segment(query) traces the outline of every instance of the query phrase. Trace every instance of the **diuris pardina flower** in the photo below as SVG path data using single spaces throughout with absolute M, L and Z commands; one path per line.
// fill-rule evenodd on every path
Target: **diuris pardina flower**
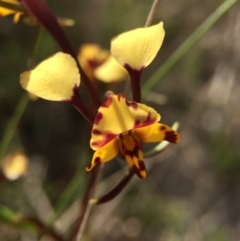
M 160 115 L 152 108 L 134 101 L 129 101 L 121 94 L 117 95 L 111 95 L 102 105 L 99 109 L 94 124 L 92 131 L 92 135 L 90 143 L 91 147 L 95 152 L 93 156 L 91 164 L 87 168 L 88 172 L 96 165 L 109 161 L 115 157 L 120 153 L 135 173 L 141 178 L 145 178 L 147 174 L 143 159 L 144 158 L 142 146 L 142 142 L 158 142 L 165 140 L 176 144 L 179 140 L 179 134 L 169 126 L 159 123 Z M 148 66 L 155 57 L 161 46 L 165 35 L 162 21 L 158 24 L 145 28 L 140 28 L 123 33 L 114 38 L 111 42 L 111 52 L 113 56 L 121 65 L 127 69 L 131 77 L 132 87 L 137 86 L 139 89 L 140 75 L 144 68 Z M 140 93 L 134 96 L 134 99 L 140 99 Z M 134 81 L 139 82 L 135 85 Z
M 146 169 L 143 160 L 144 156 L 143 155 L 142 142 L 158 142 L 164 140 L 168 141 L 172 143 L 177 143 L 179 140 L 179 135 L 170 127 L 161 123 L 157 123 L 160 119 L 160 115 L 152 108 L 146 105 L 127 100 L 122 93 L 117 95 L 110 95 L 104 103 L 100 107 L 96 116 L 92 131 L 92 137 L 91 135 L 90 145 L 93 150 L 96 150 L 93 156 L 91 164 L 86 168 L 88 172 L 96 165 L 110 161 L 120 153 L 136 174 L 141 178 L 145 178 L 147 175 Z
M 78 59 L 82 68 L 90 80 L 92 81 L 96 80 L 96 79 L 106 83 L 115 82 L 116 82 L 128 79 L 128 73 L 125 68 L 120 65 L 113 57 L 108 50 L 106 50 L 102 49 L 99 45 L 95 44 L 85 44 L 80 47 L 78 55 Z

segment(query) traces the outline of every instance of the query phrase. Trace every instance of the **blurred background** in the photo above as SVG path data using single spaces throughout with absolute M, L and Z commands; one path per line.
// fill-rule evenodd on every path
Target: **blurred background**
M 181 136 L 181 142 L 177 145 L 171 145 L 162 153 L 146 160 L 148 171 L 148 178 L 142 181 L 135 176 L 126 190 L 114 200 L 102 205 L 93 207 L 82 240 L 92 240 L 96 241 L 111 240 L 116 241 L 120 240 L 133 241 L 137 240 L 168 241 L 231 241 L 240 240 L 240 103 L 239 63 L 240 59 L 240 6 L 238 2 L 220 19 L 203 36 L 158 83 L 143 101 L 158 110 L 162 117 L 161 122 L 171 126 L 176 120 L 180 122 L 179 132 Z M 24 151 L 29 159 L 29 167 L 26 175 L 15 181 L 8 181 L 2 176 L 0 183 L 0 203 L 17 213 L 39 217 L 42 221 L 48 221 L 56 210 L 56 227 L 60 232 L 67 231 L 76 217 L 79 207 L 79 202 L 85 190 L 89 174 L 84 169 L 90 163 L 92 152 L 89 147 L 89 132 L 91 128 L 76 110 L 69 104 L 39 100 L 29 102 L 7 149 L 6 155 L 19 151 Z M 143 26 L 153 1 L 125 0 L 120 1 L 94 0 L 85 1 L 77 0 L 48 0 L 49 4 L 56 16 L 74 19 L 76 24 L 72 27 L 65 27 L 64 31 L 77 52 L 80 46 L 85 43 L 96 43 L 109 50 L 111 38 L 124 31 Z M 22 20 L 17 24 L 13 24 L 12 17 L 0 18 L 0 134 L 2 139 L 7 126 L 24 92 L 19 85 L 19 74 L 29 68 L 28 62 L 33 48 L 36 27 L 25 25 Z M 162 48 L 153 63 L 143 72 L 142 83 L 146 82 L 155 72 L 193 32 L 223 1 L 217 0 L 205 1 L 187 0 L 161 1 L 152 23 L 164 22 L 166 35 Z M 126 163 L 113 161 L 106 165 L 96 196 L 100 196 L 107 192 L 121 179 L 127 167 Z M 24 241 L 51 240 L 48 236 L 40 237 L 33 233 L 16 228 L 0 222 L 0 240 Z M 48 32 L 43 30 L 35 60 L 36 64 L 60 50 Z M 124 92 L 125 82 L 114 84 L 115 92 Z M 103 90 L 110 88 L 105 83 L 99 83 L 103 99 Z M 88 100 L 85 90 L 81 87 L 81 95 Z

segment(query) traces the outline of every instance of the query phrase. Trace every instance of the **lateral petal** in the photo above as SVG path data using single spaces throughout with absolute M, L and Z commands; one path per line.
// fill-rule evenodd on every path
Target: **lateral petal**
M 93 167 L 101 163 L 103 163 L 109 161 L 115 157 L 118 153 L 119 151 L 118 142 L 117 144 L 117 139 L 115 138 L 103 147 L 99 149 L 94 153 L 91 164 L 87 166 L 86 170 L 88 171 L 92 170 Z
M 22 87 L 26 90 L 35 95 L 44 99 L 55 101 L 61 101 L 71 99 L 73 92 L 73 88 L 80 85 L 80 75 L 75 61 L 70 55 L 60 52 L 41 62 L 34 70 L 24 72 L 20 76 L 20 82 Z
M 132 69 L 141 70 L 149 65 L 155 57 L 161 46 L 164 38 L 165 32 L 163 28 L 163 24 L 161 21 L 160 23 L 149 27 L 143 28 L 139 28 L 123 33 L 112 39 L 111 44 L 111 52 L 113 56 L 122 66 L 129 65 Z
M 174 143 L 178 143 L 180 139 L 179 134 L 170 127 L 166 125 L 159 123 L 155 123 L 155 124 L 145 127 L 135 129 L 134 132 L 137 136 L 142 142 L 159 142 L 163 140 L 170 141 L 168 142 Z

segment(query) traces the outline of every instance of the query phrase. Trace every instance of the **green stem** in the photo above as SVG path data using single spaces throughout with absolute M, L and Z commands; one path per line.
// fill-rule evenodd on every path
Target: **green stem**
M 18 124 L 26 108 L 29 101 L 29 99 L 27 95 L 25 93 L 20 99 L 18 103 L 14 113 L 9 122 L 6 128 L 2 139 L 0 143 L 0 165 L 7 150 L 12 139 Z
M 237 0 L 225 0 L 200 26 L 185 40 L 185 41 L 167 60 L 148 80 L 142 87 L 142 96 L 145 97 L 148 93 L 169 71 L 183 56 L 204 34 L 207 30 L 211 28 L 214 23 L 225 13 L 236 3 L 239 1 Z
M 29 99 L 25 92 L 21 97 L 15 109 L 14 113 L 9 122 L 7 126 L 3 135 L 3 137 L 0 143 L 0 165 L 5 154 L 12 139 L 18 124 L 29 102 Z M 36 32 L 35 36 L 32 50 L 30 60 L 29 60 L 27 65 L 31 68 L 32 67 L 34 63 L 35 55 L 39 46 L 41 35 L 42 30 L 41 26 L 38 25 L 36 28 Z
M 157 9 L 160 3 L 160 0 L 154 0 L 151 8 L 146 21 L 145 23 L 145 27 L 146 27 L 150 26 L 152 22 L 155 15 Z

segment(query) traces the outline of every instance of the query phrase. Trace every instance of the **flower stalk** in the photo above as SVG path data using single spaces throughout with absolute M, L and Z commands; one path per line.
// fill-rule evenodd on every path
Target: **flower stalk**
M 94 110 L 100 105 L 100 101 L 96 92 L 91 83 L 82 69 L 76 57 L 76 55 L 66 36 L 58 23 L 56 18 L 44 0 L 21 0 L 22 3 L 31 15 L 33 15 L 39 22 L 42 25 L 46 28 L 56 41 L 64 52 L 70 54 L 75 60 L 77 64 L 77 66 L 81 75 L 81 80 L 82 80 L 92 99 L 95 107 Z
M 94 122 L 94 117 L 93 113 L 85 104 L 82 100 L 80 96 L 78 91 L 78 87 L 76 85 L 73 89 L 73 95 L 71 99 L 72 100 L 66 101 L 72 104 L 84 117 L 90 124 L 93 124 Z

